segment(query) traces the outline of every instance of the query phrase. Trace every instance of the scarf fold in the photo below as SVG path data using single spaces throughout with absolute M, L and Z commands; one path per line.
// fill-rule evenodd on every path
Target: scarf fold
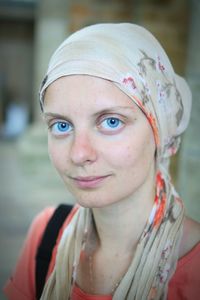
M 155 184 L 156 194 L 153 208 L 137 246 L 135 254 L 129 268 L 114 293 L 113 300 L 151 300 L 166 299 L 168 283 L 176 268 L 184 214 L 183 204 L 171 182 L 168 168 L 170 157 L 176 153 L 180 144 L 180 136 L 188 126 L 191 108 L 191 94 L 187 84 L 184 79 L 176 75 L 166 54 L 159 42 L 146 29 L 133 24 L 124 23 L 120 24 L 100 24 L 89 26 L 73 34 L 64 41 L 55 52 L 51 58 L 47 72 L 40 89 L 40 102 L 42 108 L 45 100 L 45 92 L 49 85 L 60 77 L 77 74 L 94 76 L 109 80 L 132 99 L 145 114 L 153 130 L 156 146 L 156 163 L 157 175 Z M 70 299 L 71 290 L 76 279 L 76 272 L 81 252 L 85 247 L 88 233 L 91 229 L 92 223 L 92 210 L 85 208 L 79 208 L 75 214 L 70 224 L 65 230 L 61 239 L 58 249 L 55 267 L 45 286 L 41 300 L 66 300 Z

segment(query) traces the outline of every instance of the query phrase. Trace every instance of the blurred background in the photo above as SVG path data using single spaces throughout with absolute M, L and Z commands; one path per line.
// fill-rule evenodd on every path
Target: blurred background
M 190 126 L 184 137 L 182 145 L 178 155 L 173 159 L 171 168 L 174 182 L 184 200 L 188 215 L 200 221 L 200 135 L 199 131 L 200 125 L 200 37 L 200 0 L 72 0 L 0 0 L 0 241 L 1 252 L 0 259 L 0 281 L 1 287 L 14 266 L 29 226 L 34 216 L 43 208 L 48 205 L 55 205 L 61 202 L 73 202 L 72 196 L 68 194 L 48 158 L 46 131 L 42 122 L 38 101 L 38 90 L 50 57 L 59 44 L 71 33 L 84 26 L 96 23 L 107 22 L 133 22 L 144 26 L 152 32 L 159 40 L 168 54 L 177 73 L 185 77 L 190 85 L 193 95 L 193 106 Z M 0 299 L 4 299 L 1 292 Z

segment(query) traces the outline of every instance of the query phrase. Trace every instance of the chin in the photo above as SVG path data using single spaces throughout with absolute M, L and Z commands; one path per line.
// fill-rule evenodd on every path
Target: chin
M 99 193 L 93 193 L 93 195 L 90 194 L 90 192 L 86 192 L 86 194 L 84 195 L 77 194 L 73 193 L 75 200 L 80 206 L 87 208 L 101 208 L 106 207 L 112 204 L 113 204 L 114 200 L 110 199 L 108 200 L 107 198 L 108 196 L 99 195 Z
M 109 205 L 107 204 L 102 203 L 104 202 L 98 202 L 98 204 L 96 200 L 92 200 L 88 199 L 87 200 L 76 198 L 75 198 L 77 203 L 81 206 L 87 208 L 101 208 L 107 206 Z

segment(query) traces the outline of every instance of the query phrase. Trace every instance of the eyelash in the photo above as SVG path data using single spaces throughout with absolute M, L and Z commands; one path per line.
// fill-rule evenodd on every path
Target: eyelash
M 118 132 L 124 125 L 124 121 L 123 121 L 118 117 L 110 116 L 106 116 L 108 117 L 100 118 L 97 123 L 97 128 L 101 131 L 106 134 L 114 134 Z M 51 132 L 53 135 L 58 137 L 61 136 L 65 136 L 70 134 L 70 133 L 73 129 L 73 125 L 66 121 L 57 121 L 52 124 L 49 125 L 48 128 Z M 66 127 L 64 128 L 60 127 L 62 126 Z M 110 124 L 107 122 L 111 122 Z
M 124 123 L 119 117 L 109 116 L 111 117 L 105 117 L 99 121 L 97 127 L 101 129 L 104 133 L 112 133 L 110 134 L 117 132 L 123 127 Z M 113 122 L 111 123 L 109 125 L 109 122 Z M 117 121 L 117 125 L 116 123 Z
M 48 128 L 54 136 L 62 136 L 70 133 L 71 130 L 72 132 L 73 127 L 69 122 L 65 121 L 58 121 L 54 122 L 55 123 L 49 125 Z M 69 126 L 66 128 L 70 129 L 69 128 L 71 129 L 67 131 L 65 131 L 66 127 L 62 132 L 62 128 L 59 129 L 58 127 L 63 125 L 65 126 Z M 57 133 L 56 131 L 57 129 Z

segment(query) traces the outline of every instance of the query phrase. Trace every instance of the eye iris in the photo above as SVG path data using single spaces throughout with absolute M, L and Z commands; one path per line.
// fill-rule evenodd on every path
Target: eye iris
M 63 122 L 59 123 L 58 124 L 58 129 L 61 131 L 65 131 L 67 128 L 67 124 Z
M 119 120 L 114 118 L 111 118 L 107 120 L 108 125 L 113 128 L 117 127 L 119 124 Z

